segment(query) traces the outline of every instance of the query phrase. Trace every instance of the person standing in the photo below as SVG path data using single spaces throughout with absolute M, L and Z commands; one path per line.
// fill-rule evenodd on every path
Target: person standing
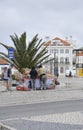
M 35 81 L 38 75 L 38 73 L 36 69 L 34 68 L 36 67 L 32 67 L 32 68 L 29 74 L 30 74 L 31 84 L 33 90 L 36 90 Z
M 12 72 L 13 64 L 12 66 L 11 64 L 7 70 L 8 83 L 8 90 L 11 90 L 12 84 Z
M 72 77 L 72 72 L 70 70 L 69 75 L 69 77 Z
M 40 65 L 38 71 L 38 75 L 40 79 L 41 89 L 41 90 L 44 89 L 45 91 L 46 87 L 46 73 L 43 67 L 41 66 L 43 65 Z
M 5 67 L 3 68 L 2 77 L 2 81 L 3 79 L 5 84 L 7 91 L 8 89 L 8 82 L 7 71 L 7 67 Z

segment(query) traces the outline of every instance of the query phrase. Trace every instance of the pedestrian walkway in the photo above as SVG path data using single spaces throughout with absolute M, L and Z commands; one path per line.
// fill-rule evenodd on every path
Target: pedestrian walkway
M 69 79 L 71 82 L 71 86 L 69 86 L 69 87 L 65 85 L 65 81 L 67 81 L 64 77 L 64 80 L 60 79 L 59 78 L 60 84 L 61 85 L 57 85 L 55 89 L 51 90 L 47 90 L 33 91 L 34 90 L 28 91 L 16 91 L 15 87 L 12 88 L 12 91 L 10 91 L 6 92 L 5 90 L 6 88 L 5 87 L 0 85 L 0 90 L 1 88 L 1 87 L 5 89 L 4 90 L 3 89 L 0 93 L 0 108 L 1 106 L 10 105 L 14 105 L 26 103 L 30 104 L 31 103 L 47 102 L 56 101 L 60 101 L 69 100 L 73 99 L 71 100 L 78 99 L 83 99 L 83 79 L 81 79 L 77 80 L 73 78 L 74 79 Z M 79 86 L 77 83 L 78 81 L 80 84 Z

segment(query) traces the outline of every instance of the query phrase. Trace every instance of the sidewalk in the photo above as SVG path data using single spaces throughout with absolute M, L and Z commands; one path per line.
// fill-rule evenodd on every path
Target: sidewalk
M 5 87 L 4 86 L 0 86 L 0 108 L 1 106 L 10 105 L 16 105 L 25 103 L 29 104 L 34 103 L 49 102 L 54 101 L 61 101 L 68 100 L 83 99 L 83 79 L 78 79 L 76 83 L 76 81 L 76 79 L 71 79 L 71 80 L 74 80 L 75 80 L 75 82 L 73 81 L 72 82 L 72 83 L 71 85 L 71 81 L 69 81 L 70 79 L 68 79 L 68 81 L 67 80 L 64 79 L 65 82 L 62 81 L 64 80 L 62 79 L 58 80 L 60 81 L 60 85 L 57 85 L 55 89 L 51 90 L 42 90 L 32 91 L 34 90 L 28 91 L 18 91 L 14 88 L 16 87 L 12 87 L 12 91 L 5 92 Z M 77 84 L 77 82 L 79 83 L 80 81 L 80 85 Z M 4 90 L 1 90 L 1 88 L 4 89 Z M 66 83 L 68 82 L 68 85 Z

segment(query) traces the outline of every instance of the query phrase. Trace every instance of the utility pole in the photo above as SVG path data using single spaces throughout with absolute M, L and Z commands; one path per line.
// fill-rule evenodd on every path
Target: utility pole
M 58 76 L 58 57 L 56 57 L 56 52 L 54 52 L 54 75 Z
M 55 71 L 56 63 L 56 52 L 54 52 L 54 75 L 56 75 L 56 69 Z

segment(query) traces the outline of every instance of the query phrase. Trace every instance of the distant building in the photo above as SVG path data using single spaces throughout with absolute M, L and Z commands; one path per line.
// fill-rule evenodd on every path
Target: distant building
M 9 65 L 9 64 L 6 60 L 1 57 L 0 58 L 0 75 L 2 73 L 2 69 L 5 67 L 8 67 Z
M 52 73 L 56 75 L 58 74 L 61 75 L 65 75 L 66 71 L 67 70 L 71 70 L 75 69 L 75 65 L 73 63 L 75 58 L 73 53 L 73 49 L 77 48 L 75 46 L 75 41 L 72 40 L 72 36 L 70 39 L 67 38 L 64 40 L 60 38 L 57 37 L 51 40 L 46 41 L 44 45 L 45 46 L 47 46 L 48 53 L 50 54 L 49 60 L 50 59 L 54 58 L 54 60 L 49 62 L 50 63 L 45 64 L 45 66 L 46 70 L 51 72 Z
M 77 76 L 83 77 L 83 48 L 79 48 L 81 49 L 74 49 L 74 53 L 76 57 L 76 68 Z
M 9 67 L 10 63 L 5 60 L 4 58 L 0 57 L 0 76 L 2 73 L 2 71 L 4 67 Z M 14 74 L 18 71 L 17 70 L 14 66 L 12 69 L 12 74 Z

